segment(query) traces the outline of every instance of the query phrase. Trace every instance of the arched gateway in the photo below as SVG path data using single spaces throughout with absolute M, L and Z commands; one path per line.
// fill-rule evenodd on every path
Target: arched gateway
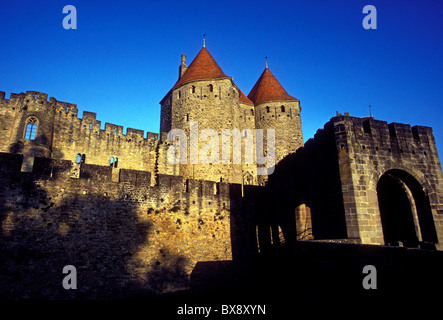
M 377 194 L 385 243 L 389 245 L 397 245 L 402 244 L 409 247 L 416 247 L 420 244 L 427 244 L 432 245 L 438 242 L 430 204 L 429 198 L 420 183 L 410 174 L 402 170 L 394 169 L 386 172 L 381 176 L 377 184 Z

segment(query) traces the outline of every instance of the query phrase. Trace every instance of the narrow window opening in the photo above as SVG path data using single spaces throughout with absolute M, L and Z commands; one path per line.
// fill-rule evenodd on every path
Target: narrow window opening
M 112 156 L 110 159 L 110 166 L 112 167 L 114 164 L 114 159 Z
M 208 85 L 209 92 L 213 92 L 213 85 L 211 84 Z
M 82 154 L 81 159 L 81 163 L 85 163 L 85 156 L 86 158 L 85 154 Z
M 119 158 L 115 157 L 114 164 L 114 168 L 117 168 L 118 163 L 118 159 Z
M 81 154 L 77 154 L 76 161 L 77 164 L 80 164 L 81 162 Z
M 90 123 L 89 128 L 91 131 L 92 127 L 92 123 Z
M 365 120 L 364 122 L 363 120 L 363 125 L 364 133 L 371 134 L 372 132 L 371 133 L 371 128 L 369 120 Z
M 254 115 L 254 110 L 253 109 L 249 110 L 251 111 L 251 115 Z
M 195 86 L 192 86 L 191 91 L 191 93 L 195 93 Z
M 25 139 L 29 140 L 33 140 L 35 139 L 38 123 L 37 119 L 34 117 L 32 117 L 28 119 L 26 126 L 25 135 Z
M 270 107 L 268 106 L 266 106 L 266 112 L 269 113 L 270 111 Z
M 419 141 L 420 139 L 418 131 L 416 127 L 413 127 L 412 130 L 412 134 L 414 139 Z
M 283 104 L 281 107 L 281 112 L 285 112 L 285 107 Z

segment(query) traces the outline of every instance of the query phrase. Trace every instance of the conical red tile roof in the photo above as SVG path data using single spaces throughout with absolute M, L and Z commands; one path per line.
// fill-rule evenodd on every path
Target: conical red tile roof
M 239 91 L 240 95 L 239 97 L 239 101 L 242 102 L 250 104 L 254 104 L 253 103 L 242 91 L 243 90 L 241 90 L 237 87 Z
M 248 98 L 256 104 L 258 104 L 269 101 L 289 100 L 296 101 L 300 101 L 292 96 L 288 94 L 282 86 L 268 68 L 266 68 L 262 74 L 255 84 L 248 96 Z
M 203 47 L 189 66 L 185 73 L 183 75 L 176 83 L 173 87 L 173 89 L 187 82 L 195 80 L 210 79 L 228 78 L 211 55 L 207 49 Z

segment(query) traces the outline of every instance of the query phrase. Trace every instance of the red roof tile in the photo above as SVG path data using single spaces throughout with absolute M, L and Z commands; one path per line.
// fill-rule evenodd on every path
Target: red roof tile
M 247 103 L 249 104 L 253 104 L 253 103 L 241 90 L 237 87 L 240 93 L 239 100 L 241 102 Z
M 268 68 L 265 68 L 264 72 L 261 75 L 252 89 L 248 96 L 248 98 L 254 102 L 255 104 L 259 104 L 264 102 L 271 101 L 285 100 L 300 101 L 292 96 L 288 94 L 282 86 Z
M 173 89 L 187 82 L 195 80 L 209 79 L 230 78 L 226 76 L 222 70 L 206 48 L 203 47 L 189 66 L 185 73 L 183 75 L 176 83 L 173 87 Z

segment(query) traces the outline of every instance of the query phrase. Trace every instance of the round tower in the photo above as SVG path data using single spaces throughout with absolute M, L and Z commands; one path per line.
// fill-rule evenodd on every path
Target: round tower
M 176 83 L 161 102 L 161 118 L 160 131 L 165 134 L 173 129 L 181 129 L 186 133 L 187 143 L 187 164 L 180 164 L 180 174 L 186 178 L 239 183 L 242 183 L 242 164 L 235 161 L 232 150 L 232 138 L 227 135 L 223 138 L 224 134 L 240 127 L 240 100 L 241 92 L 231 79 L 222 70 L 207 49 L 203 47 L 189 66 L 187 68 L 184 54 L 180 66 L 180 77 Z M 229 155 L 224 157 L 223 148 L 223 141 L 225 146 L 225 151 L 229 148 Z
M 301 109 L 299 100 L 293 96 L 289 95 L 271 72 L 266 65 L 266 67 L 247 97 L 255 104 L 255 117 L 256 129 L 264 129 L 264 146 L 266 145 L 266 129 L 275 129 L 275 162 L 276 164 L 288 154 L 296 151 L 299 147 L 303 146 L 303 140 L 300 113 Z M 266 146 L 264 150 L 266 153 Z

